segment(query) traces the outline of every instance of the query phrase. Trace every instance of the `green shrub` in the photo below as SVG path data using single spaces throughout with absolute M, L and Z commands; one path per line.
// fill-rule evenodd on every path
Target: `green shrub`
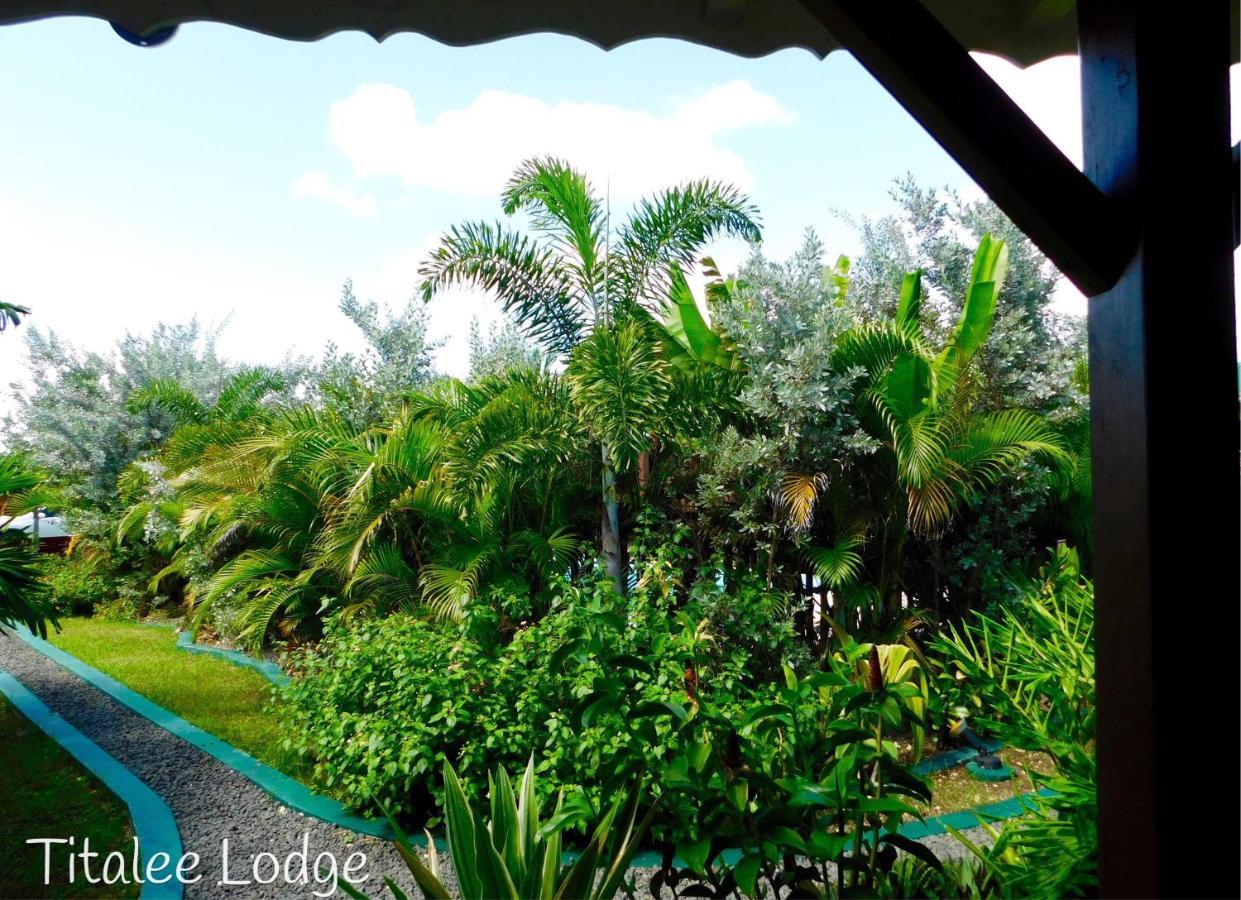
M 118 584 L 117 579 L 105 572 L 97 561 L 79 556 L 44 555 L 41 559 L 41 579 L 47 587 L 56 611 L 62 615 L 91 615 L 99 605 L 115 600 Z
M 607 776 L 632 769 L 625 761 L 658 759 L 672 752 L 670 723 L 647 735 L 630 729 L 626 709 L 613 703 L 590 706 L 602 686 L 622 683 L 633 702 L 688 703 L 691 692 L 710 697 L 717 708 L 739 712 L 754 686 L 767 675 L 758 660 L 793 642 L 791 628 L 773 625 L 762 593 L 725 594 L 717 587 L 697 586 L 681 604 L 654 579 L 643 579 L 628 601 L 615 597 L 606 581 L 581 589 L 566 586 L 547 617 L 517 631 L 506 646 L 483 645 L 469 637 L 469 616 L 464 625 L 436 624 L 405 615 L 347 624 L 333 619 L 317 652 L 306 657 L 304 675 L 286 689 L 291 747 L 309 758 L 324 786 L 355 807 L 374 811 L 381 804 L 412 823 L 436 820 L 442 801 L 444 761 L 454 763 L 467 794 L 476 799 L 483 794 L 489 768 L 518 768 L 533 754 L 537 758 L 540 790 L 547 798 L 567 786 L 581 786 L 580 796 L 597 811 L 604 805 Z

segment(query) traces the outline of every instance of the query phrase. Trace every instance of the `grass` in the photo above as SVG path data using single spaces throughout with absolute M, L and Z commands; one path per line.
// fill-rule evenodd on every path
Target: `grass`
M 932 774 L 932 803 L 926 807 L 926 814 L 932 816 L 986 805 L 1030 792 L 1034 789 L 1026 771 L 1028 769 L 1046 774 L 1054 771 L 1049 758 L 1044 754 L 1008 748 L 999 751 L 1000 758 L 1014 773 L 1014 777 L 1006 782 L 986 782 L 975 780 L 963 766 Z
M 132 831 L 126 806 L 0 695 L 0 770 L 7 786 L 0 799 L 0 897 L 25 898 L 58 898 L 137 897 L 137 885 L 89 885 L 79 876 L 75 884 L 68 884 L 68 863 L 64 845 L 53 846 L 51 883 L 44 886 L 44 846 L 24 844 L 28 838 L 73 836 L 78 849 L 89 836 L 92 851 L 132 853 Z
M 73 618 L 62 621 L 62 632 L 48 636 L 51 642 L 154 702 L 274 768 L 304 780 L 308 774 L 293 753 L 282 747 L 283 738 L 278 711 L 271 705 L 272 685 L 258 673 L 218 659 L 175 649 L 176 635 L 170 628 L 94 619 Z

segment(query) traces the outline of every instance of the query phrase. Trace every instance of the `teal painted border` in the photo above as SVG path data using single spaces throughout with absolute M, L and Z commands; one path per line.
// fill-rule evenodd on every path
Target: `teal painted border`
M 248 754 L 176 715 L 66 652 L 22 629 L 13 632 L 36 650 L 75 674 L 133 711 L 210 755 L 252 781 L 285 806 L 334 825 L 362 833 L 389 839 L 394 837 L 390 825 L 384 820 L 365 818 L 350 813 L 339 802 L 315 793 L 295 779 L 264 764 Z
M 978 755 L 978 751 L 968 747 L 942 752 L 932 757 L 922 760 L 911 767 L 914 773 L 920 775 L 929 775 L 968 763 Z M 990 752 L 995 753 L 1003 748 L 1003 743 L 990 739 L 982 739 Z
M 0 690 L 17 709 L 71 755 L 125 803 L 129 810 L 145 873 L 148 862 L 155 853 L 166 853 L 171 862 L 164 872 L 174 869 L 184 850 L 174 817 L 162 798 L 109 754 L 45 705 L 39 698 L 8 672 L 0 671 Z M 140 900 L 181 900 L 184 886 L 174 877 L 164 884 L 144 883 L 140 892 Z
M 177 648 L 191 653 L 215 656 L 223 659 L 235 665 L 252 669 L 277 686 L 283 686 L 289 683 L 289 676 L 275 663 L 265 660 L 258 659 L 244 652 L 197 644 L 190 631 L 183 631 L 178 635 L 176 644 Z
M 950 813 L 920 821 L 907 822 L 897 830 L 904 836 L 916 840 L 929 836 L 945 833 L 949 827 L 960 830 L 976 827 L 987 822 L 1013 818 L 1035 811 L 1039 799 L 1054 796 L 1056 792 L 1043 788 L 1036 791 L 972 809 Z

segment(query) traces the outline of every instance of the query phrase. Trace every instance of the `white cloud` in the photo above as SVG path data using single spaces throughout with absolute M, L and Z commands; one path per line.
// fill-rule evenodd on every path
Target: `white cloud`
M 711 176 L 749 189 L 755 179 L 741 156 L 717 144 L 718 136 L 732 130 L 793 121 L 791 111 L 744 80 L 733 80 L 679 101 L 668 115 L 607 104 L 546 101 L 501 90 L 484 90 L 465 108 L 444 111 L 430 120 L 421 120 L 410 92 L 385 84 L 361 85 L 352 95 L 331 105 L 330 126 L 332 142 L 351 162 L 355 175 L 397 177 L 407 189 L 421 189 L 494 198 L 521 159 L 552 153 L 582 167 L 601 190 L 609 181 L 612 195 L 631 199 L 649 190 L 696 177 Z
M 327 175 L 319 171 L 307 171 L 294 182 L 291 188 L 291 194 L 296 198 L 310 197 L 341 208 L 355 216 L 374 216 L 378 210 L 374 197 L 368 194 L 361 195 L 349 188 L 332 184 Z

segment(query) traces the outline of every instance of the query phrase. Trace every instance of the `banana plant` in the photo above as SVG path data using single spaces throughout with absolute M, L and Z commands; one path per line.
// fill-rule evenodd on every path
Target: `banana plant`
M 516 789 L 504 769 L 498 767 L 489 778 L 489 821 L 471 805 L 450 762 L 445 764 L 445 816 L 450 857 L 462 900 L 611 900 L 623 882 L 629 866 L 658 808 L 653 804 L 639 820 L 640 792 L 618 797 L 594 828 L 588 846 L 568 864 L 562 856 L 561 831 L 572 817 L 559 800 L 552 818 L 542 822 L 532 756 Z M 434 841 L 428 834 L 426 862 L 390 815 L 396 838 L 396 847 L 418 887 L 429 900 L 449 900 L 452 896 L 443 880 Z M 396 900 L 407 900 L 407 894 L 388 877 L 384 882 Z M 349 896 L 366 900 L 365 896 L 345 881 L 340 885 Z
M 852 380 L 856 418 L 880 449 L 859 464 L 824 473 L 789 473 L 784 476 L 777 499 L 787 514 L 790 531 L 810 537 L 806 555 L 821 581 L 839 593 L 867 588 L 876 592 L 887 617 L 899 613 L 903 548 L 910 535 L 934 538 L 943 533 L 961 509 L 968 506 L 1021 462 L 1035 456 L 1055 463 L 1065 458 L 1064 441 L 1048 421 L 1026 409 L 979 410 L 971 365 L 989 337 L 1008 266 L 1008 249 L 1004 242 L 984 235 L 977 249 L 958 321 L 944 346 L 934 349 L 924 329 L 922 272 L 906 273 L 900 285 L 895 318 L 857 326 L 842 337 L 832 355 L 833 369 Z
M 673 365 L 682 368 L 690 368 L 698 363 L 729 371 L 738 371 L 744 368 L 740 353 L 727 337 L 715 328 L 699 306 L 683 272 L 679 267 L 672 267 L 668 274 L 669 289 L 657 316 L 653 317 L 664 357 Z M 718 302 L 731 296 L 737 288 L 736 279 L 722 279 L 713 259 L 704 258 L 702 262 L 707 281 L 707 302 Z

